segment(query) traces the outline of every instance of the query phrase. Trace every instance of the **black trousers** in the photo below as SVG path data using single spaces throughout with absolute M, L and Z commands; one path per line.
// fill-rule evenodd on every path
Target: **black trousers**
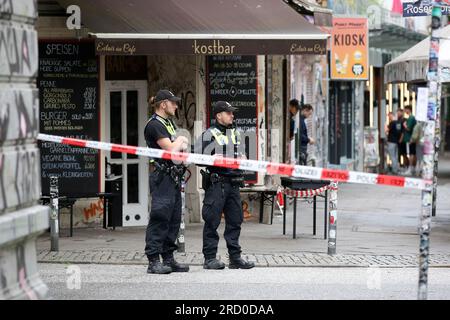
M 299 164 L 305 166 L 307 165 L 307 149 L 303 149 L 303 147 L 300 151 L 300 159 Z
M 206 191 L 202 211 L 202 217 L 205 222 L 203 232 L 203 252 L 205 259 L 215 258 L 216 256 L 219 239 L 217 229 L 220 224 L 223 211 L 225 218 L 225 229 L 224 234 L 230 258 L 239 258 L 241 254 L 241 248 L 239 244 L 239 238 L 241 230 L 241 225 L 243 221 L 243 213 L 240 195 L 239 186 L 235 186 L 228 183 L 213 183 Z
M 156 171 L 150 174 L 150 190 L 152 197 L 150 216 L 149 222 L 146 231 L 146 243 L 145 252 L 147 257 L 158 254 L 163 254 L 171 253 L 178 248 L 176 242 L 180 226 L 182 209 L 181 192 L 171 177 L 165 174 L 159 180 L 159 175 Z

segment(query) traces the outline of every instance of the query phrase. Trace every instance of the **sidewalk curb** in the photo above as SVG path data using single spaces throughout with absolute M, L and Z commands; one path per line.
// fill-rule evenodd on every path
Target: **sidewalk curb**
M 294 267 L 333 268 L 418 268 L 418 256 L 410 255 L 337 255 L 330 256 L 322 253 L 300 253 L 258 254 L 244 254 L 243 257 L 254 262 L 256 267 L 265 268 Z M 136 251 L 119 251 L 91 250 L 79 251 L 81 250 L 52 252 L 47 250 L 43 250 L 38 253 L 38 262 L 45 264 L 88 264 L 111 265 L 147 265 L 148 263 L 144 253 Z M 192 266 L 203 266 L 203 255 L 198 252 L 181 253 L 174 254 L 180 262 L 187 263 Z M 436 254 L 430 256 L 429 268 L 450 268 L 450 255 Z M 226 254 L 222 259 L 225 263 L 229 263 Z

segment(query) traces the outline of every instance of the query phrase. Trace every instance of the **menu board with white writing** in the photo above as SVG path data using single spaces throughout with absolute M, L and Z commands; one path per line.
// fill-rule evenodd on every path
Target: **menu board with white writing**
M 258 95 L 257 88 L 257 56 L 225 56 L 208 56 L 207 62 L 208 78 L 208 94 L 210 122 L 214 123 L 214 117 L 212 109 L 217 101 L 226 101 L 238 109 L 235 113 L 235 124 L 242 133 L 246 144 L 246 153 L 248 158 L 256 159 L 257 145 L 257 99 Z M 257 173 L 249 173 L 245 175 L 246 181 L 250 183 L 256 182 L 257 178 Z
M 100 136 L 98 94 L 98 59 L 95 55 L 95 50 L 93 42 L 77 42 L 39 41 L 39 68 L 38 83 L 40 102 L 39 113 L 41 133 L 90 140 L 99 140 Z M 72 197 L 92 196 L 99 192 L 99 150 L 75 147 L 49 142 L 40 142 L 42 190 L 43 195 L 49 194 L 49 176 L 59 176 L 59 194 Z

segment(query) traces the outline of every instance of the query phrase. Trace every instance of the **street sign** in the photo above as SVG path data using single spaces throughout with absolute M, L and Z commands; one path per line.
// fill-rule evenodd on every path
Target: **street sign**
M 408 17 L 427 16 L 431 15 L 432 9 L 432 0 L 419 0 L 419 1 L 407 3 L 403 3 L 403 17 Z M 450 15 L 450 0 L 441 1 L 441 7 L 442 15 Z

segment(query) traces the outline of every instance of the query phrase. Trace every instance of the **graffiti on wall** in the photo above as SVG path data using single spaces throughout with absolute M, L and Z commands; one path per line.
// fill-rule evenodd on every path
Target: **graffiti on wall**
M 38 70 L 38 56 L 37 33 L 34 28 L 35 21 L 37 17 L 37 1 L 23 0 L 0 0 L 0 19 L 2 24 L 0 28 L 0 212 L 9 209 L 0 223 L 0 228 L 11 228 L 11 221 L 18 221 L 13 228 L 21 232 L 12 231 L 11 236 L 7 243 L 0 245 L 0 298 L 22 298 L 35 299 L 45 296 L 47 290 L 43 284 L 39 285 L 39 276 L 36 272 L 35 239 L 38 233 L 45 230 L 48 225 L 48 211 L 37 206 L 32 206 L 40 196 L 40 177 L 39 154 L 35 138 L 38 132 L 38 96 L 34 81 Z M 13 210 L 27 209 L 27 216 Z M 15 90 L 11 88 L 23 88 Z
M 28 282 L 25 258 L 25 248 L 23 244 L 21 244 L 16 247 L 17 275 L 17 281 L 19 284 L 20 289 L 23 291 L 26 297 L 31 300 L 37 300 L 38 298 L 36 294 L 30 286 Z
M 17 295 L 16 290 L 11 290 L 13 284 L 17 283 L 18 288 L 23 292 L 20 296 L 22 296 L 31 300 L 36 300 L 40 298 L 40 294 L 33 290 L 32 286 L 29 281 L 26 259 L 26 244 L 21 243 L 14 248 L 2 251 L 0 255 L 0 299 L 9 296 L 12 291 Z
M 271 145 L 270 152 L 271 161 L 282 162 L 283 158 L 283 152 L 281 149 L 283 145 L 283 99 L 282 101 L 283 93 L 283 56 L 273 56 L 271 60 L 270 69 L 271 76 L 270 83 L 271 89 L 268 94 L 269 96 L 269 118 L 270 124 L 269 126 L 272 130 L 269 136 L 271 140 L 267 142 Z
M 175 95 L 179 96 L 183 99 L 180 104 L 176 114 L 175 123 L 179 128 L 188 129 L 192 134 L 196 115 L 196 65 L 195 56 L 148 56 L 148 68 L 149 90 L 150 95 L 155 95 L 158 90 L 163 89 L 170 89 Z
M 2 75 L 6 76 L 15 75 L 27 77 L 33 77 L 36 75 L 38 63 L 37 44 L 37 40 L 36 31 L 32 30 L 9 27 L 0 28 L 0 76 Z
M 294 92 L 292 97 L 304 102 L 312 105 L 314 109 L 313 117 L 306 121 L 308 133 L 309 136 L 313 137 L 315 141 L 315 145 L 308 145 L 308 165 L 319 166 L 323 166 L 327 156 L 326 151 L 327 147 L 326 136 L 326 122 L 327 118 L 326 107 L 326 90 L 323 86 L 323 74 L 324 70 L 322 65 L 324 57 L 293 56 L 293 66 L 292 75 Z
M 192 131 L 194 127 L 194 125 L 196 114 L 196 100 L 195 93 L 189 90 L 181 93 L 180 96 L 182 100 L 181 101 L 179 107 L 176 112 L 175 116 L 177 125 L 182 128 Z
M 39 198 L 40 191 L 39 168 L 39 161 L 37 155 L 37 149 L 34 148 L 28 149 L 24 147 L 13 147 L 10 145 L 16 145 L 26 139 L 30 139 L 36 136 L 38 132 L 37 111 L 38 113 L 38 91 L 31 89 L 17 90 L 5 89 L 0 91 L 0 145 L 4 146 L 0 161 L 0 210 L 4 209 L 10 206 L 15 206 L 24 203 L 28 203 Z
M 31 149 L 5 151 L 3 152 L 0 164 L 0 172 L 2 173 L 0 177 L 0 210 L 26 203 L 29 203 L 40 198 L 40 176 L 38 150 L 37 148 L 29 148 Z
M 0 89 L 0 145 L 4 144 L 6 141 L 19 140 L 36 137 L 38 131 L 38 123 L 37 119 L 38 115 L 38 91 L 33 89 L 18 90 Z
M 86 207 L 82 208 L 84 220 L 84 223 L 88 223 L 93 220 L 91 219 L 96 219 L 103 216 L 104 213 L 103 202 L 100 198 L 98 201 L 92 202 Z
M 0 0 L 0 13 L 4 13 L 17 16 L 24 17 L 28 17 L 35 18 L 37 15 L 37 1 L 23 0 Z
M 314 149 L 316 153 L 317 162 L 314 164 L 321 167 L 325 166 L 323 162 L 327 160 L 326 150 L 328 149 L 326 143 L 326 120 L 327 118 L 325 98 L 326 94 L 323 87 L 322 76 L 324 71 L 322 65 L 317 62 L 314 65 L 314 86 L 313 90 L 314 94 L 314 119 L 316 144 Z

